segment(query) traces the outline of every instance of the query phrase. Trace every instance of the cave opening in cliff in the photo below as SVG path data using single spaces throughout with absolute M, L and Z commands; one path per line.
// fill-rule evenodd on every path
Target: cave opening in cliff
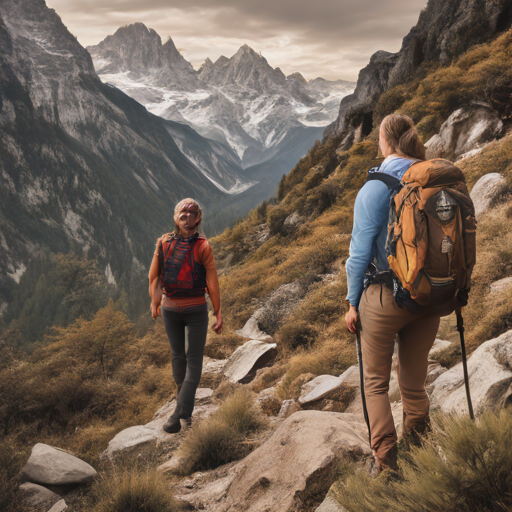
M 364 137 L 368 136 L 371 132 L 373 128 L 373 112 L 368 112 L 363 115 L 362 127 L 361 128 L 362 132 L 362 136 Z
M 512 4 L 509 4 L 506 8 L 505 7 L 498 17 L 496 24 L 496 28 L 498 32 L 502 32 L 508 29 L 512 26 Z

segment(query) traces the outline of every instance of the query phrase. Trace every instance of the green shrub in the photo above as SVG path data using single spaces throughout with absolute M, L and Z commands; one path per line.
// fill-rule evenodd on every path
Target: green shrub
M 93 486 L 93 496 L 96 502 L 94 512 L 177 512 L 180 508 L 173 497 L 170 483 L 156 470 L 139 471 L 133 468 L 132 470 L 110 471 L 101 476 Z
M 270 233 L 274 235 L 280 233 L 284 233 L 284 222 L 288 215 L 286 210 L 280 206 L 272 206 L 267 209 L 268 210 L 267 217 L 267 223 L 270 229 Z
M 468 417 L 438 417 L 434 424 L 433 435 L 425 441 L 422 447 L 414 448 L 399 460 L 400 474 L 399 479 L 388 481 L 385 473 L 373 481 L 365 471 L 357 471 L 351 475 L 349 470 L 333 489 L 336 499 L 350 512 L 362 511 L 373 512 L 464 512 L 468 511 L 483 512 L 494 512 L 510 510 L 512 505 L 512 414 L 502 410 L 498 416 L 490 413 L 480 416 L 474 424 Z

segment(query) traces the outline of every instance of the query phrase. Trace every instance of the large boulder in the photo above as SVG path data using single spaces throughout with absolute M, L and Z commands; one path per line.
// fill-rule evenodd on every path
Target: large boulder
M 475 414 L 481 413 L 487 410 L 495 410 L 506 406 L 512 403 L 512 329 L 497 338 L 487 341 L 475 350 L 468 360 L 468 368 L 469 380 L 472 402 Z M 431 408 L 450 413 L 468 413 L 462 363 L 460 363 L 441 375 L 431 384 Z
M 95 469 L 84 461 L 61 449 L 57 448 L 41 443 L 37 443 L 32 449 L 32 451 L 23 471 L 24 476 L 27 480 L 44 485 L 56 485 L 54 486 L 81 484 L 87 483 L 91 481 L 96 477 L 97 473 Z
M 477 219 L 487 212 L 491 208 L 495 205 L 504 194 L 506 194 L 509 188 L 506 180 L 503 175 L 496 173 L 489 173 L 480 178 L 473 187 L 470 194 L 475 208 L 475 215 Z
M 277 345 L 274 343 L 268 343 L 258 340 L 250 340 L 236 349 L 228 360 L 223 369 L 223 373 L 232 383 L 246 383 L 251 381 L 255 377 L 256 370 L 264 366 L 273 360 L 277 354 Z
M 427 158 L 446 158 L 454 161 L 460 156 L 499 136 L 503 128 L 503 123 L 497 114 L 487 105 L 479 102 L 459 109 L 453 112 L 440 128 L 439 134 L 433 136 L 425 145 L 427 152 Z
M 345 456 L 360 456 L 370 453 L 365 425 L 352 415 L 343 413 L 325 412 L 311 410 L 297 412 L 284 421 L 262 445 L 233 467 L 225 478 L 226 485 L 220 485 L 214 501 L 204 502 L 206 495 L 210 501 L 212 495 L 198 485 L 195 491 L 185 496 L 175 496 L 189 502 L 198 508 L 207 506 L 213 512 L 252 512 L 275 511 L 284 512 L 301 509 L 313 488 L 317 494 L 326 493 L 336 478 L 336 468 L 340 459 Z M 216 480 L 209 485 L 219 486 Z

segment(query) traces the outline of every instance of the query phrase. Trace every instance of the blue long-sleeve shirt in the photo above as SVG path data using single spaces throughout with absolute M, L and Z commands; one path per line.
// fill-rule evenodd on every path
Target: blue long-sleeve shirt
M 346 263 L 348 294 L 346 299 L 353 306 L 357 308 L 363 292 L 365 274 L 369 263 L 373 261 L 380 272 L 389 268 L 385 246 L 387 235 L 387 224 L 389 212 L 389 202 L 391 193 L 386 184 L 378 180 L 372 180 L 365 183 L 357 195 L 354 208 L 354 217 L 350 248 L 350 256 Z M 377 170 L 401 179 L 414 160 L 396 157 L 387 157 Z

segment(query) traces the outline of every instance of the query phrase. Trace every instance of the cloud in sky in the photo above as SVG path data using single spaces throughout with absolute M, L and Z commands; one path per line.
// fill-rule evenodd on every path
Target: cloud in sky
M 47 0 L 48 6 L 55 9 L 65 24 L 84 46 L 96 44 L 122 26 L 132 23 L 141 22 L 156 30 L 165 41 L 169 35 L 183 54 L 197 69 L 208 56 L 214 62 L 221 54 L 230 57 L 245 43 L 263 54 L 271 66 L 281 68 L 286 75 L 299 70 L 307 79 L 319 76 L 328 79 L 356 80 L 359 70 L 367 64 L 372 53 L 378 50 L 398 51 L 403 38 L 416 23 L 420 12 L 427 5 L 425 0 L 187 0 Z

